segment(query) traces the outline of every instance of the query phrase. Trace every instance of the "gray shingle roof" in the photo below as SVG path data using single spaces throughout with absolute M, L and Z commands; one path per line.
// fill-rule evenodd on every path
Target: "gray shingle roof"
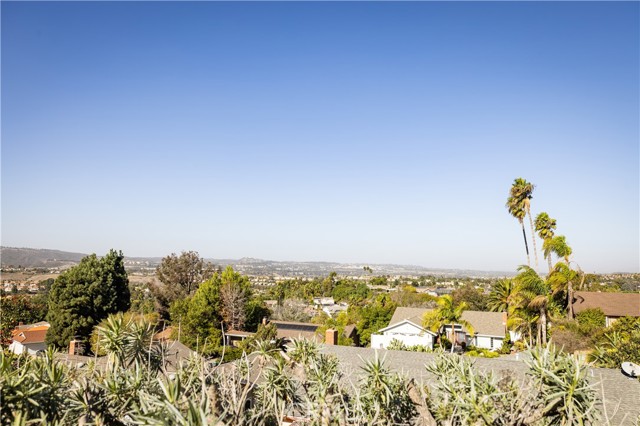
M 506 332 L 506 320 L 505 313 L 499 312 L 463 311 L 462 318 L 472 324 L 476 333 L 480 335 L 499 337 L 504 337 Z M 432 309 L 418 308 L 398 307 L 393 315 L 389 325 L 395 324 L 407 319 L 418 325 L 422 325 L 424 314 L 433 310 Z
M 403 351 L 378 350 L 370 348 L 362 348 L 324 345 L 320 348 L 322 353 L 334 355 L 338 358 L 341 371 L 351 380 L 357 380 L 362 371 L 361 366 L 378 352 L 380 357 L 384 357 L 386 364 L 393 370 L 426 385 L 436 382 L 437 377 L 426 371 L 425 365 L 432 363 L 436 355 L 432 353 L 426 353 Z M 588 374 L 595 385 L 596 390 L 600 395 L 604 394 L 604 402 L 612 425 L 629 426 L 634 425 L 640 414 L 640 380 L 627 378 L 618 370 L 613 369 L 591 368 Z M 523 362 L 522 353 L 519 360 L 512 357 L 502 357 L 493 359 L 475 358 L 475 367 L 481 371 L 493 371 L 496 375 L 501 376 L 507 373 L 513 375 L 519 379 L 524 379 L 529 367 Z

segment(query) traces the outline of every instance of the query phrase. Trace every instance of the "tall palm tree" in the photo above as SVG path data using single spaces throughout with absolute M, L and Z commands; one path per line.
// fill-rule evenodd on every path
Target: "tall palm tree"
M 547 342 L 547 328 L 548 306 L 551 300 L 551 293 L 549 283 L 540 277 L 536 271 L 528 266 L 523 265 L 518 268 L 519 273 L 515 278 L 519 286 L 519 290 L 522 306 L 530 309 L 537 310 L 539 315 L 538 342 L 544 346 Z
M 518 220 L 522 228 L 523 235 L 526 253 L 527 255 L 527 263 L 530 267 L 530 258 L 527 241 L 525 229 L 523 220 L 526 215 L 526 211 L 522 204 L 516 197 L 510 196 L 507 201 L 506 206 L 508 209 L 510 214 Z
M 553 267 L 551 257 L 551 250 L 545 250 L 545 244 L 553 238 L 555 234 L 554 231 L 556 228 L 556 220 L 551 218 L 546 212 L 542 212 L 536 216 L 535 221 L 535 229 L 538 233 L 539 237 L 543 240 L 543 249 L 545 257 L 548 261 L 549 273 L 551 273 Z
M 551 249 L 559 258 L 563 258 L 568 265 L 570 261 L 569 259 L 572 253 L 571 247 L 567 244 L 565 236 L 559 235 L 561 236 L 555 236 L 552 240 Z
M 534 227 L 530 209 L 530 202 L 535 185 L 522 178 L 517 178 L 512 185 L 510 192 L 510 196 L 524 209 L 529 218 L 532 236 L 536 266 L 538 266 L 538 262 L 536 242 L 534 237 Z
M 468 332 L 472 337 L 475 333 L 474 329 L 471 323 L 461 318 L 468 306 L 464 301 L 457 305 L 456 305 L 451 295 L 444 295 L 437 300 L 438 308 L 426 314 L 423 319 L 423 325 L 435 331 L 446 325 L 451 325 L 451 341 L 452 345 L 451 350 L 452 353 L 456 342 L 455 333 L 455 325 L 458 324 L 467 329 Z
M 567 319 L 574 319 L 573 303 L 574 283 L 577 284 L 579 291 L 584 283 L 585 276 L 582 270 L 578 267 L 577 271 L 570 268 L 569 263 L 564 263 L 558 262 L 554 268 L 548 279 L 554 295 L 562 293 L 566 293 L 566 299 Z

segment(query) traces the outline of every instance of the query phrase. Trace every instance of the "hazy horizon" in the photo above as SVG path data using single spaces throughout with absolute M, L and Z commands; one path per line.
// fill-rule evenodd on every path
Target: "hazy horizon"
M 521 227 L 504 206 L 513 178 L 522 177 L 535 184 L 531 213 L 547 212 L 558 221 L 557 234 L 565 235 L 574 252 L 572 258 L 586 272 L 640 272 L 640 4 L 636 2 L 410 2 L 406 3 L 2 2 L 2 245 L 101 254 L 114 247 L 131 257 L 161 257 L 184 250 L 195 250 L 206 258 L 420 265 L 428 268 L 512 271 L 526 262 Z M 547 270 L 539 249 L 539 271 Z M 529 249 L 534 250 L 527 219 Z

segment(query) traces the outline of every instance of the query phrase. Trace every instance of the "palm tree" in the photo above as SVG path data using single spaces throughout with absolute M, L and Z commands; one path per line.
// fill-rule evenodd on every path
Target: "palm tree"
M 510 196 L 507 201 L 506 206 L 508 209 L 510 214 L 518 220 L 522 228 L 523 235 L 526 253 L 527 255 L 527 263 L 530 267 L 530 259 L 527 241 L 525 229 L 523 220 L 526 215 L 526 210 L 516 197 Z
M 456 342 L 455 333 L 455 325 L 458 324 L 466 328 L 468 333 L 472 336 L 475 334 L 472 324 L 462 318 L 463 311 L 467 309 L 468 306 L 464 301 L 457 305 L 454 302 L 452 296 L 448 295 L 444 295 L 437 300 L 438 308 L 426 314 L 423 319 L 423 325 L 430 328 L 435 331 L 447 325 L 451 325 L 451 341 L 452 345 L 451 350 L 452 353 Z
M 559 258 L 563 258 L 568 265 L 570 261 L 569 259 L 572 253 L 571 247 L 567 244 L 565 236 L 559 235 L 561 236 L 555 236 L 552 240 L 551 247 L 551 251 L 553 251 Z
M 549 241 L 555 236 L 554 231 L 556 228 L 556 220 L 551 218 L 546 212 L 542 212 L 536 216 L 535 221 L 535 229 L 538 233 L 539 237 L 543 240 L 543 250 L 546 258 L 548 262 L 549 269 L 549 273 L 551 273 L 553 267 L 551 257 L 551 251 L 545 250 L 545 244 Z
M 532 236 L 534 235 L 534 227 L 530 209 L 530 202 L 535 185 L 522 178 L 515 179 L 510 191 L 510 198 L 513 198 L 515 203 L 520 204 L 520 208 L 522 208 L 529 217 Z M 532 238 L 533 242 L 536 267 L 538 266 L 537 248 L 535 238 Z M 509 207 L 509 201 L 506 206 Z
M 493 285 L 488 297 L 487 305 L 490 310 L 496 312 L 509 312 L 514 303 L 514 299 L 516 295 L 516 289 L 514 283 L 511 279 L 504 279 L 498 281 Z
M 523 265 L 518 268 L 519 273 L 516 277 L 519 287 L 522 306 L 531 309 L 537 310 L 539 314 L 538 343 L 545 345 L 547 342 L 547 320 L 548 306 L 551 299 L 551 295 L 549 283 L 542 279 L 535 270 L 528 266 Z
M 578 266 L 578 271 L 571 269 L 568 263 L 564 263 L 558 262 L 554 268 L 548 279 L 554 295 L 562 293 L 566 293 L 567 314 L 568 319 L 574 319 L 573 302 L 574 283 L 578 284 L 578 288 L 579 290 L 584 282 L 584 274 Z

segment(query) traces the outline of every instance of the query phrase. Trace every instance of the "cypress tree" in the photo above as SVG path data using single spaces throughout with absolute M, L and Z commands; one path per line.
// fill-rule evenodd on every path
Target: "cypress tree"
M 129 280 L 123 264 L 124 257 L 121 251 L 112 250 L 106 256 L 99 258 L 93 254 L 82 259 L 80 264 L 67 270 L 56 279 L 50 291 L 49 308 L 47 319 L 51 326 L 47 333 L 46 340 L 48 344 L 58 347 L 66 347 L 75 336 L 87 340 L 94 327 L 110 314 L 128 310 L 130 306 Z

